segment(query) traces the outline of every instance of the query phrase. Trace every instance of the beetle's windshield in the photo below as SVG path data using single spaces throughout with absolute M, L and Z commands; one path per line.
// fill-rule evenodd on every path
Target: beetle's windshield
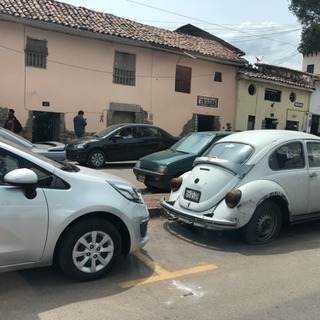
M 215 144 L 202 156 L 216 158 L 230 161 L 235 163 L 242 164 L 246 162 L 254 151 L 253 147 L 247 144 L 240 143 L 234 142 L 219 142 Z

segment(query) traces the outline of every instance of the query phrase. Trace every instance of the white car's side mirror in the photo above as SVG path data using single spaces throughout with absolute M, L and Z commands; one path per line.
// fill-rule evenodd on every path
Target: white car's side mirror
M 36 189 L 36 185 L 38 181 L 38 177 L 37 177 L 36 173 L 29 169 L 25 168 L 20 168 L 22 169 L 16 169 L 11 171 L 5 175 L 4 180 L 7 183 L 14 186 L 20 186 L 24 188 L 25 192 L 25 196 L 29 199 L 33 199 L 37 196 Z

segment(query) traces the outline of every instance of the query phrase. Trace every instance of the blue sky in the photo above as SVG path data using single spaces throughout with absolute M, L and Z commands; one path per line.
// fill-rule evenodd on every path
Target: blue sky
M 288 8 L 289 1 L 285 0 L 202 0 L 195 1 L 177 0 L 78 0 L 65 0 L 61 2 L 84 7 L 97 11 L 109 13 L 138 22 L 172 30 L 188 23 L 192 24 L 213 34 L 234 45 L 246 53 L 245 58 L 252 63 L 257 62 L 256 57 L 264 63 L 272 64 L 299 70 L 302 68 L 302 56 L 297 50 L 300 40 L 301 26 Z

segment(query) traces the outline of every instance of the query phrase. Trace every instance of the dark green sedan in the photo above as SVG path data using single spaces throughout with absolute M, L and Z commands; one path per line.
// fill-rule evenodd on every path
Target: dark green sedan
M 223 137 L 233 133 L 229 131 L 206 131 L 204 132 L 195 132 L 189 134 L 174 144 L 171 148 L 150 154 L 139 159 L 134 168 L 133 171 L 138 181 L 144 183 L 146 187 L 151 188 L 164 189 L 162 190 L 170 189 L 170 182 L 172 178 L 177 177 L 186 172 L 192 169 L 194 159 L 200 156 L 214 143 Z

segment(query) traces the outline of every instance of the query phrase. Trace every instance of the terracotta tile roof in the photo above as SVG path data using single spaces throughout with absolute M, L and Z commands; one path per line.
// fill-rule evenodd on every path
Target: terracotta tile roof
M 41 22 L 50 25 L 58 25 L 70 28 L 78 29 L 104 35 L 109 35 L 149 43 L 156 47 L 169 48 L 175 50 L 184 51 L 238 64 L 244 64 L 248 62 L 239 56 L 234 52 L 216 41 L 188 35 L 139 23 L 110 14 L 106 13 L 98 12 L 82 7 L 78 7 L 52 0 L 0 0 L 0 19 L 9 16 L 19 19 L 23 19 Z
M 283 67 L 265 64 L 257 63 L 255 68 L 253 67 L 243 67 L 238 70 L 238 74 L 240 77 L 260 79 L 290 85 L 307 89 L 315 90 L 314 80 L 318 80 L 318 76 L 304 72 Z
M 246 55 L 245 54 L 245 52 L 244 52 L 238 48 L 228 43 L 222 39 L 215 36 L 191 24 L 187 24 L 182 26 L 174 31 L 190 35 L 204 38 L 213 40 L 218 42 L 224 46 L 230 49 L 236 53 L 240 56 Z

